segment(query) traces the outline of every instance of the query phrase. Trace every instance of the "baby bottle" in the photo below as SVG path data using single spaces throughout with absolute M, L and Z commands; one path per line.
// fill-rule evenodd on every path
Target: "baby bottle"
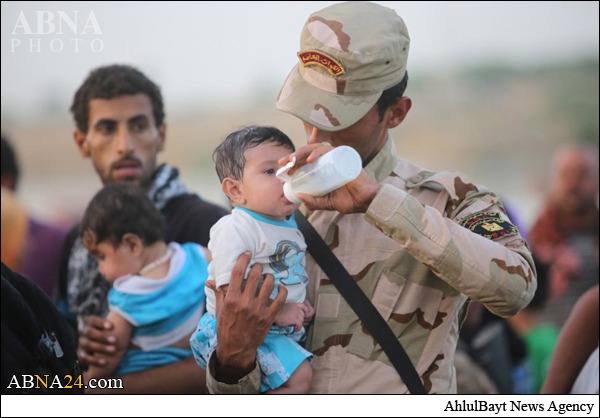
M 296 193 L 302 193 L 314 196 L 322 196 L 336 189 L 357 178 L 362 169 L 362 161 L 360 155 L 352 148 L 348 146 L 339 146 L 322 156 L 314 162 L 303 166 L 291 175 L 287 175 L 287 171 L 296 164 L 295 158 L 277 171 L 276 176 L 285 181 L 283 189 L 285 197 L 290 201 L 294 203 L 301 203 L 296 197 Z

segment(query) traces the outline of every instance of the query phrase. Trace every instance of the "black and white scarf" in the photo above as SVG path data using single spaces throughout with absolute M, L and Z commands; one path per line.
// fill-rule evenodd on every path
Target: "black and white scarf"
M 83 317 L 90 315 L 105 316 L 108 312 L 107 297 L 110 285 L 99 272 L 97 263 L 84 247 L 79 236 L 72 247 L 68 265 L 67 291 L 69 310 L 77 317 L 79 324 Z M 179 178 L 179 173 L 177 169 L 164 164 L 157 168 L 153 176 L 152 183 L 148 191 L 149 196 L 159 210 L 163 209 L 172 198 L 187 193 L 187 189 Z

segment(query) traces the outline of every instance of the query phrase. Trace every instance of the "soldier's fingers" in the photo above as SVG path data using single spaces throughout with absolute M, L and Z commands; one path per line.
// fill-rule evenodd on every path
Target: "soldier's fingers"
M 242 293 L 242 287 L 246 271 L 251 259 L 251 255 L 250 252 L 245 252 L 239 256 L 232 270 L 229 287 L 229 292 L 234 296 Z

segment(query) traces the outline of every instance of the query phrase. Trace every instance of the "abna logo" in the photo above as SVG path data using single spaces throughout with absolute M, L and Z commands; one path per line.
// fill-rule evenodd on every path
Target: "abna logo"
M 29 17 L 21 10 L 11 33 L 13 35 L 27 36 L 24 46 L 21 37 L 11 37 L 11 53 L 24 48 L 30 52 L 41 52 L 48 49 L 55 53 L 62 52 L 66 47 L 75 53 L 86 47 L 93 52 L 101 52 L 105 47 L 99 36 L 89 39 L 89 35 L 102 35 L 103 33 L 93 10 L 86 16 L 81 16 L 79 11 L 68 12 L 64 11 L 34 11 L 35 16 Z M 30 37 L 34 35 L 67 35 L 71 37 L 60 36 L 50 39 L 46 37 Z

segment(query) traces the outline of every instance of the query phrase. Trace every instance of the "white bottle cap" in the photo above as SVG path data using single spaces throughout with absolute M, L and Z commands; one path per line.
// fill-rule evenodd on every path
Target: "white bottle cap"
M 296 161 L 296 157 L 293 157 L 291 161 L 289 162 L 284 166 L 278 169 L 276 173 L 276 177 L 286 182 L 290 180 L 290 176 L 288 174 L 287 176 L 287 171 L 295 165 Z

